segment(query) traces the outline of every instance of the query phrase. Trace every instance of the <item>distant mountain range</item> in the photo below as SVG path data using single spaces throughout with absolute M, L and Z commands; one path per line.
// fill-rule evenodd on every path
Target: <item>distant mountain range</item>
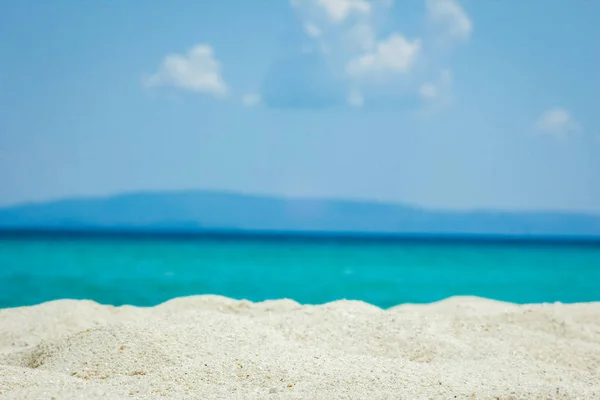
M 311 233 L 405 234 L 550 236 L 591 236 L 600 237 L 600 215 L 551 212 L 441 211 L 430 210 L 398 204 L 389 204 L 365 201 L 289 198 L 283 198 L 208 191 L 188 191 L 184 192 L 152 192 L 125 194 L 103 198 L 80 198 L 0 208 L 0 230 L 113 230 L 170 232 L 255 231 Z

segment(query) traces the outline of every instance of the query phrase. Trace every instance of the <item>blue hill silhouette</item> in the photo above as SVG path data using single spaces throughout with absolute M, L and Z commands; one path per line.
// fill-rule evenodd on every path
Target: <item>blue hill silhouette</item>
M 7 230 L 47 229 L 56 230 L 98 229 L 120 230 L 201 232 L 206 231 L 256 231 L 342 233 L 503 235 L 600 236 L 600 215 L 557 212 L 443 211 L 430 210 L 404 205 L 362 201 L 323 199 L 284 198 L 210 191 L 186 191 L 182 192 L 143 192 L 99 198 L 76 198 L 43 203 L 18 205 L 0 209 L 0 229 Z

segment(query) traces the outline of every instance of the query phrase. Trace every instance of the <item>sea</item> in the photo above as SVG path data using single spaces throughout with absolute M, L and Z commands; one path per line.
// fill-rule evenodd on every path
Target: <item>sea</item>
M 341 299 L 361 300 L 385 308 L 405 303 L 429 303 L 453 296 L 476 296 L 518 303 L 566 303 L 600 301 L 600 242 L 571 240 L 536 241 L 495 239 L 491 240 L 445 238 L 307 237 L 231 235 L 193 237 L 114 234 L 90 235 L 46 233 L 40 234 L 5 234 L 0 234 L 0 308 L 33 305 L 57 299 L 89 299 L 103 304 L 120 305 L 152 306 L 176 297 L 209 294 L 254 301 L 288 298 L 303 304 L 320 304 Z

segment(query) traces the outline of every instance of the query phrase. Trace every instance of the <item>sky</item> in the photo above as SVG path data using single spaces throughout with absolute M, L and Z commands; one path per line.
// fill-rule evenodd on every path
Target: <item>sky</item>
M 600 1 L 579 0 L 287 0 L 153 1 L 8 0 L 0 2 L 0 206 L 16 203 L 147 190 L 212 189 L 276 195 L 368 199 L 446 209 L 549 210 L 600 212 Z

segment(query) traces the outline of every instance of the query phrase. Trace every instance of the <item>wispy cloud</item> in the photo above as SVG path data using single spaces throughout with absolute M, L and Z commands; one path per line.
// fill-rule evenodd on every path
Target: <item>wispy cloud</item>
M 376 42 L 376 36 L 372 26 L 368 23 L 357 23 L 347 31 L 346 38 L 357 48 L 363 50 L 369 50 L 373 48 Z
M 352 13 L 361 14 L 368 14 L 371 10 L 371 4 L 364 0 L 316 0 L 317 5 L 321 6 L 333 22 L 339 23 L 345 21 Z
M 246 106 L 248 107 L 252 107 L 258 105 L 261 101 L 261 95 L 258 93 L 249 93 L 242 96 L 242 103 Z
M 458 0 L 425 0 L 428 24 L 433 30 L 433 35 L 429 35 L 426 39 L 434 44 L 424 51 L 430 54 L 441 46 L 445 47 L 455 43 L 466 43 L 473 32 L 473 24 L 467 12 L 461 5 Z M 447 108 L 453 104 L 453 79 L 450 69 L 445 68 L 419 85 L 417 92 L 422 101 L 422 108 L 416 113 L 422 117 L 430 117 Z
M 426 100 L 430 100 L 435 99 L 439 96 L 438 89 L 436 85 L 430 82 L 425 82 L 427 83 L 422 84 L 419 89 L 419 94 L 422 99 Z
M 391 99 L 390 94 L 396 87 L 399 95 L 409 92 L 417 93 L 424 107 L 439 109 L 450 104 L 451 76 L 449 71 L 440 73 L 441 67 L 425 61 L 437 59 L 437 54 L 431 54 L 439 49 L 429 44 L 441 36 L 445 40 L 464 41 L 470 37 L 472 30 L 471 19 L 457 0 L 426 0 L 426 12 L 422 17 L 436 28 L 436 36 L 429 38 L 426 31 L 408 36 L 397 27 L 385 24 L 386 16 L 390 15 L 390 8 L 396 5 L 390 0 L 290 0 L 302 21 L 306 38 L 311 44 L 308 48 L 315 49 L 326 60 L 331 76 L 347 87 L 347 104 L 354 106 L 362 105 L 372 100 Z
M 408 38 L 399 31 L 393 31 L 385 36 L 379 36 L 380 27 L 375 21 L 380 20 L 374 15 L 385 15 L 394 4 L 391 0 L 291 0 L 292 4 L 303 20 L 305 32 L 325 59 L 332 73 L 340 82 L 345 82 L 349 87 L 347 100 L 348 104 L 354 106 L 362 106 L 366 101 L 362 90 L 365 85 L 393 81 L 395 76 L 407 74 L 413 67 L 421 49 L 421 40 L 417 38 Z M 372 94 L 377 91 L 368 90 Z
M 307 22 L 304 27 L 306 32 L 310 37 L 317 38 L 321 36 L 321 31 L 314 23 L 308 22 Z
M 452 93 L 452 84 L 453 82 L 451 70 L 447 69 L 443 69 L 435 79 L 425 82 L 418 87 L 418 94 L 423 103 L 423 107 L 418 113 L 418 115 L 423 117 L 432 115 L 446 108 L 451 105 L 453 100 Z
M 553 136 L 560 139 L 565 139 L 572 134 L 581 130 L 581 126 L 574 119 L 570 112 L 566 108 L 555 107 L 542 113 L 536 121 L 534 126 L 535 130 L 541 133 Z
M 153 87 L 158 86 L 172 86 L 181 89 L 194 92 L 211 94 L 220 97 L 225 96 L 228 92 L 228 88 L 221 75 L 221 64 L 216 58 L 213 50 L 211 46 L 204 44 L 199 44 L 192 48 L 185 54 L 173 54 L 166 56 L 160 65 L 157 72 L 152 75 L 145 80 L 146 85 Z
M 471 20 L 461 5 L 454 0 L 426 0 L 428 15 L 430 22 L 438 27 L 443 33 L 451 38 L 463 39 L 468 39 L 472 31 L 472 24 Z

